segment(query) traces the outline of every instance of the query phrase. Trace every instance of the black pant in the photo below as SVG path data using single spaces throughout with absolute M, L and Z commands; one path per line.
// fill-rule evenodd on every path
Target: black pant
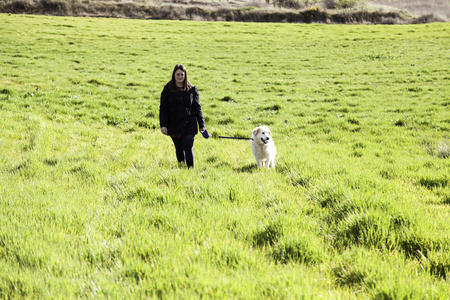
M 187 136 L 177 137 L 171 137 L 173 141 L 176 151 L 176 156 L 179 163 L 183 163 L 185 162 L 188 167 L 194 167 L 194 160 L 193 147 L 194 139 L 195 135 L 185 135 Z

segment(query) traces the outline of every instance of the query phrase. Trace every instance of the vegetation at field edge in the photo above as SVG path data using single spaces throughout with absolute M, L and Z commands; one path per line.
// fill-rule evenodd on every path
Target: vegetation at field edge
M 199 22 L 81 18 L 0 14 L 0 283 L 0 298 L 120 298 L 319 299 L 447 299 L 450 292 L 450 224 L 449 96 L 450 26 L 446 23 L 398 26 Z M 198 89 L 211 139 L 195 138 L 196 167 L 192 170 L 177 165 L 171 140 L 159 132 L 158 116 L 159 96 L 176 62 L 187 65 L 189 79 Z M 217 139 L 221 135 L 247 137 L 257 125 L 267 125 L 272 130 L 278 153 L 275 170 L 257 169 L 247 141 Z
M 29 14 L 63 16 L 79 16 L 150 19 L 216 21 L 265 22 L 315 23 L 386 24 L 409 24 L 439 22 L 445 22 L 449 16 L 450 6 L 440 0 L 417 1 L 405 4 L 403 0 L 385 1 L 347 0 L 256 0 L 252 1 L 244 0 L 235 1 L 207 0 L 194 1 L 190 0 L 145 0 L 117 0 L 113 1 L 91 0 L 4 0 L 0 2 L 0 13 Z M 414 9 L 412 14 L 408 9 Z M 395 7 L 402 7 L 405 9 L 399 9 Z

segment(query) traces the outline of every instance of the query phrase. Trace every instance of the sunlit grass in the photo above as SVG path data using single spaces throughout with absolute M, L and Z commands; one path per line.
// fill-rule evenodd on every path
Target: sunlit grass
M 448 24 L 399 26 L 353 26 L 150 21 L 80 18 L 61 18 L 0 15 L 0 28 L 3 40 L 0 50 L 0 271 L 0 295 L 4 298 L 74 298 L 83 297 L 116 298 L 303 298 L 445 299 L 449 293 L 449 158 L 445 155 L 449 128 Z M 159 133 L 158 113 L 159 95 L 176 62 L 187 65 L 189 80 L 197 86 L 211 139 L 196 138 L 194 146 L 196 165 L 193 171 L 177 164 L 171 140 Z M 247 141 L 217 139 L 221 135 L 247 137 L 257 125 L 267 125 L 272 130 L 278 152 L 276 170 L 258 170 Z

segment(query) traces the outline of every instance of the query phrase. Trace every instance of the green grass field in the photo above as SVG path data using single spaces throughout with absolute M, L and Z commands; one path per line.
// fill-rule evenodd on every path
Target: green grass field
M 450 112 L 450 24 L 444 23 L 399 26 L 270 24 L 136 20 L 0 15 L 0 298 L 66 299 L 70 298 L 267 299 L 448 299 L 450 294 Z M 187 65 L 189 79 L 198 89 L 211 139 L 195 138 L 196 169 L 190 170 L 177 164 L 171 140 L 160 133 L 158 120 L 159 96 L 176 62 Z M 278 151 L 276 170 L 257 169 L 247 141 L 217 139 L 220 135 L 248 137 L 257 125 L 270 126 Z

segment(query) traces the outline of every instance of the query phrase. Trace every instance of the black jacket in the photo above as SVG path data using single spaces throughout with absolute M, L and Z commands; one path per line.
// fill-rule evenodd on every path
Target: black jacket
M 198 128 L 204 128 L 205 124 L 199 100 L 199 95 L 197 90 L 194 85 L 187 91 L 172 91 L 166 85 L 161 93 L 159 119 L 160 117 L 160 127 L 167 127 L 169 136 L 175 136 L 194 135 L 198 133 Z

